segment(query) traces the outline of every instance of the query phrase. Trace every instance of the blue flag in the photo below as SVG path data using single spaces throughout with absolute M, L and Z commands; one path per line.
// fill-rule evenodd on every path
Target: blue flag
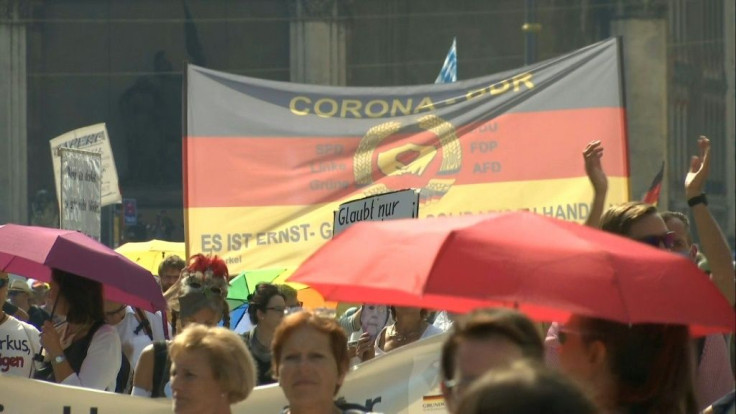
M 456 42 L 456 38 L 453 38 L 453 41 L 450 50 L 449 50 L 443 65 L 434 83 L 451 83 L 457 81 L 457 65 Z

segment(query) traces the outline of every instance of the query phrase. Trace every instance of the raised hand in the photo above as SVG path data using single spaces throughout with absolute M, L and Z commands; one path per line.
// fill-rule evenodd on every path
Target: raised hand
M 697 196 L 704 192 L 705 183 L 708 177 L 710 164 L 710 154 L 711 144 L 709 139 L 703 135 L 698 138 L 698 145 L 700 152 L 700 156 L 692 156 L 690 162 L 690 168 L 685 178 L 685 194 L 687 199 Z
M 594 190 L 594 197 L 591 206 L 589 215 L 584 223 L 588 226 L 598 228 L 600 224 L 600 218 L 603 212 L 608 188 L 608 182 L 607 177 L 601 165 L 601 159 L 603 155 L 603 148 L 600 141 L 596 140 L 588 143 L 583 152 L 585 170 Z
M 593 187 L 596 194 L 606 194 L 608 187 L 608 182 L 607 177 L 601 165 L 601 159 L 603 155 L 603 148 L 600 141 L 596 140 L 588 143 L 583 152 L 586 173 Z

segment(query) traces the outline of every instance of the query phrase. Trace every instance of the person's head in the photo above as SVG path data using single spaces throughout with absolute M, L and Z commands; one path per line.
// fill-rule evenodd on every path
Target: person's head
M 17 279 L 11 282 L 8 289 L 8 298 L 10 302 L 22 309 L 28 311 L 33 293 L 25 280 Z
M 110 325 L 114 326 L 119 324 L 124 318 L 126 314 L 127 305 L 118 302 L 108 301 L 104 301 L 104 310 L 105 322 Z
M 291 311 L 295 311 L 301 309 L 304 304 L 298 300 L 298 295 L 297 290 L 290 286 L 286 284 L 279 284 L 277 286 L 280 292 L 284 298 L 286 307 Z
M 535 414 L 539 413 L 552 414 L 594 414 L 598 412 L 592 401 L 570 380 L 562 375 L 543 366 L 539 363 L 526 360 L 519 360 L 508 366 L 487 372 L 483 376 L 470 386 L 461 401 L 457 414 Z
M 674 248 L 676 240 L 675 234 L 668 229 L 664 221 L 658 212 L 655 206 L 641 202 L 633 201 L 609 207 L 603 214 L 601 218 L 601 229 L 605 231 L 636 240 L 654 247 L 670 250 Z
M 192 324 L 184 329 L 172 342 L 169 349 L 171 361 L 171 375 L 170 379 L 173 396 L 173 405 L 175 413 L 197 413 L 210 412 L 214 409 L 227 406 L 243 400 L 250 394 L 256 383 L 256 375 L 254 362 L 242 339 L 233 332 L 221 327 L 207 327 L 197 324 Z
M 177 255 L 170 255 L 163 260 L 159 265 L 158 270 L 158 274 L 162 291 L 165 292 L 177 281 L 180 276 L 182 270 L 186 265 L 185 261 Z
M 52 269 L 52 280 L 50 284 L 49 299 L 51 310 L 58 315 L 66 316 L 67 322 L 75 324 L 88 324 L 104 320 L 103 287 L 101 283 L 70 273 L 57 269 Z
M 297 411 L 302 407 L 331 405 L 334 396 L 340 388 L 349 369 L 349 358 L 347 350 L 347 335 L 334 319 L 320 316 L 308 311 L 287 315 L 275 331 L 272 343 L 272 370 L 275 374 L 293 412 Z
M 558 336 L 560 342 L 559 355 L 561 368 L 580 384 L 589 387 L 600 404 L 606 408 L 633 409 L 643 413 L 658 412 L 679 413 L 688 408 L 695 412 L 695 406 L 692 388 L 692 356 L 687 326 L 678 325 L 650 324 L 624 324 L 596 318 L 574 316 L 560 328 Z
M 4 303 L 7 299 L 9 288 L 10 281 L 8 273 L 0 272 L 0 304 Z M 0 314 L 4 313 L 3 312 L 0 306 Z
M 693 241 L 688 217 L 684 213 L 673 211 L 661 212 L 661 216 L 669 230 L 675 233 L 675 242 L 672 251 L 687 257 L 694 261 L 695 261 L 698 256 L 698 247 Z
M 50 286 L 47 282 L 35 281 L 31 285 L 33 293 L 32 304 L 39 306 L 45 306 L 46 304 L 48 293 L 50 290 Z
M 212 326 L 217 324 L 228 310 L 226 300 L 228 288 L 228 268 L 224 261 L 217 256 L 205 256 L 200 253 L 191 257 L 188 264 L 182 271 L 181 287 L 178 298 L 179 310 L 182 326 L 192 323 L 197 323 Z
M 285 298 L 276 285 L 268 283 L 258 283 L 253 293 L 248 297 L 249 303 L 248 312 L 251 323 L 255 326 L 259 326 L 264 329 L 275 329 L 283 319 L 285 312 L 287 308 Z
M 455 412 L 460 397 L 471 382 L 488 371 L 506 366 L 515 361 L 523 358 L 541 362 L 543 358 L 543 343 L 540 333 L 531 321 L 518 311 L 502 308 L 475 310 L 456 320 L 447 339 L 443 345 L 441 357 L 441 371 L 442 379 L 441 386 L 449 412 Z

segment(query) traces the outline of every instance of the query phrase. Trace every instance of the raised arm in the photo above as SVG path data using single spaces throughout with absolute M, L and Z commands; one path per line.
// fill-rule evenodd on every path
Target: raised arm
M 608 186 L 607 176 L 603 170 L 601 163 L 601 159 L 603 155 L 603 148 L 600 141 L 596 140 L 589 143 L 583 151 L 585 170 L 588 177 L 593 187 L 594 195 L 591 205 L 590 212 L 584 225 L 597 228 L 600 227 L 600 219 L 604 209 Z
M 685 179 L 685 194 L 693 216 L 701 246 L 710 266 L 712 280 L 733 307 L 735 294 L 734 275 L 734 268 L 731 256 L 731 252 L 725 237 L 710 211 L 704 197 L 704 188 L 709 174 L 711 145 L 709 139 L 701 135 L 698 140 L 698 146 L 700 150 L 700 155 L 691 157 L 690 168 Z

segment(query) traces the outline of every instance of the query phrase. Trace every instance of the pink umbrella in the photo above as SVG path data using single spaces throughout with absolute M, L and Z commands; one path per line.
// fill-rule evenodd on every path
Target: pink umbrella
M 160 288 L 150 272 L 109 248 L 81 233 L 75 231 L 11 224 L 0 226 L 0 267 L 3 271 L 45 281 L 51 281 L 51 267 L 103 283 L 106 300 L 107 299 L 152 311 L 166 310 L 166 304 Z

